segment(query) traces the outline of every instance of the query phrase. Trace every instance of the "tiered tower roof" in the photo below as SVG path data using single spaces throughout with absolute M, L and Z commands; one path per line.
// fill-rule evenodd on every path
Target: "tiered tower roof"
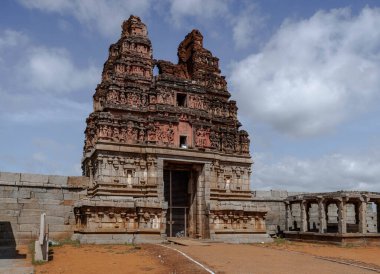
M 160 147 L 179 149 L 188 149 L 213 153 L 238 155 L 249 157 L 249 141 L 247 132 L 239 129 L 241 125 L 237 118 L 237 109 L 235 101 L 229 100 L 230 96 L 225 79 L 221 74 L 219 67 L 219 59 L 213 56 L 211 52 L 203 47 L 203 35 L 197 30 L 192 30 L 178 46 L 178 64 L 160 60 L 154 60 L 152 54 L 152 47 L 145 24 L 141 23 L 140 17 L 132 16 L 122 23 L 121 39 L 109 47 L 109 56 L 104 65 L 101 83 L 97 86 L 94 98 L 94 111 L 87 120 L 86 137 L 84 151 L 85 155 L 96 149 L 96 145 L 100 143 L 110 143 L 127 146 Z M 157 76 L 153 76 L 154 65 L 158 67 L 159 72 Z

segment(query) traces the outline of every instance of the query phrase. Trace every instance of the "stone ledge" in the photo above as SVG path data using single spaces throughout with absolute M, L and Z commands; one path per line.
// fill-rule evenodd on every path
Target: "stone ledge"
M 0 181 L 13 182 L 20 182 L 20 180 L 21 174 L 19 173 L 4 172 L 0 172 Z
M 44 188 L 48 188 L 67 189 L 80 189 L 84 190 L 85 188 L 86 187 L 80 186 L 66 186 L 58 185 L 47 183 L 41 183 L 23 182 L 13 182 L 1 181 L 0 179 L 0 186 L 5 186 L 24 187 L 29 187 Z

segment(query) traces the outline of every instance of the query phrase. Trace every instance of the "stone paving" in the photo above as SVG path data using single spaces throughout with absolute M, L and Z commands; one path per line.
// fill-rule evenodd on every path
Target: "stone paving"
M 10 247 L 0 247 L 0 274 L 27 274 L 34 273 L 34 268 L 31 263 L 31 259 L 27 254 L 27 247 L 21 246 L 20 251 Z

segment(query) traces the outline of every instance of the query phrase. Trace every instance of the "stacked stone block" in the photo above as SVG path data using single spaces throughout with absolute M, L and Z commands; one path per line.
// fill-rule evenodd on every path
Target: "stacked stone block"
M 51 176 L 47 175 L 16 173 L 0 172 L 0 242 L 2 245 L 15 244 L 26 244 L 37 238 L 41 213 L 46 213 L 46 222 L 49 226 L 51 239 L 66 238 L 71 237 L 75 223 L 75 219 L 72 206 L 76 200 L 78 200 L 85 196 L 85 189 L 87 182 L 87 178 L 81 177 Z

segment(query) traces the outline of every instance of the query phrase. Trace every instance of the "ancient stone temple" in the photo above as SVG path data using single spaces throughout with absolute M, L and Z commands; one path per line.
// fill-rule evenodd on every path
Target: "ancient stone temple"
M 224 240 L 238 242 L 264 241 L 267 237 L 265 223 L 266 207 L 253 202 L 250 189 L 251 159 L 249 152 L 249 140 L 247 132 L 240 129 L 241 125 L 237 118 L 237 103 L 230 99 L 226 81 L 219 68 L 218 59 L 208 50 L 203 47 L 203 35 L 197 30 L 191 31 L 178 46 L 178 64 L 153 59 L 152 46 L 146 27 L 138 17 L 132 16 L 122 24 L 122 32 L 119 40 L 109 48 L 109 56 L 104 65 L 101 82 L 97 87 L 93 99 L 93 111 L 87 119 L 86 136 L 82 166 L 84 176 L 90 177 L 90 185 L 87 190 L 87 196 L 75 203 L 76 234 L 79 239 L 89 242 L 101 239 L 127 242 L 132 239 L 142 241 L 160 241 L 167 236 L 184 236 L 194 238 Z M 158 75 L 153 75 L 154 67 L 158 67 Z

